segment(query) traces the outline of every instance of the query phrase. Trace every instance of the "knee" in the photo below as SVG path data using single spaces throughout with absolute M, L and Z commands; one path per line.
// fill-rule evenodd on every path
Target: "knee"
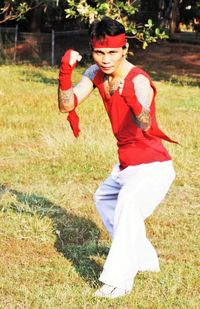
M 95 205 L 98 199 L 98 196 L 96 191 L 93 195 L 93 199 L 95 203 Z
M 101 201 L 101 196 L 99 188 L 94 194 L 93 197 L 94 201 L 96 205 Z

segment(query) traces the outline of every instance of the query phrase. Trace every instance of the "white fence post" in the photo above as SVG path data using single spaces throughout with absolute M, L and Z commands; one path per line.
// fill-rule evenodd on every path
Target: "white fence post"
M 52 34 L 51 47 L 52 47 L 51 50 L 51 65 L 54 66 L 54 57 L 55 43 L 55 32 L 56 31 L 52 30 Z

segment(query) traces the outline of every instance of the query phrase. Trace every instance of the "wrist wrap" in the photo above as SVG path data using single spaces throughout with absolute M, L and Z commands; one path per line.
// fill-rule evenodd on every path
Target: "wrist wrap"
M 59 74 L 58 81 L 59 79 L 59 86 L 61 90 L 67 90 L 71 88 L 72 87 L 72 83 L 71 78 L 72 72 L 77 63 L 77 60 L 72 66 L 68 63 L 70 62 L 70 57 L 72 49 L 68 50 L 67 50 L 61 60 L 61 64 Z
M 71 66 L 69 62 L 70 62 L 70 57 L 72 49 L 68 49 L 70 50 L 67 50 L 61 60 L 61 64 L 59 74 L 58 81 L 59 79 L 59 88 L 62 90 L 67 90 L 71 88 L 72 88 L 72 83 L 71 78 L 72 72 L 77 63 L 77 61 Z M 75 137 L 78 137 L 79 135 L 80 130 L 79 127 L 79 118 L 75 110 L 78 104 L 78 101 L 76 96 L 74 93 L 74 109 L 68 113 L 67 119 L 69 122 L 72 130 Z
M 75 110 L 78 104 L 78 101 L 76 96 L 74 93 L 74 109 L 70 112 L 68 114 L 67 119 L 69 122 L 74 135 L 77 138 L 79 135 L 80 130 L 79 127 L 79 118 Z

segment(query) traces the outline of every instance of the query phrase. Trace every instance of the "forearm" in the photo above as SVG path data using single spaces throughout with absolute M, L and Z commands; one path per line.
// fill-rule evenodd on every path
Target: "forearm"
M 150 83 L 148 79 L 144 76 L 140 74 L 139 73 L 132 81 L 128 83 L 126 82 L 123 89 L 122 93 L 124 97 L 126 102 L 132 111 L 136 122 L 139 128 L 140 127 L 143 131 L 147 131 L 150 127 L 151 125 L 150 106 L 152 101 L 153 95 L 153 91 L 150 85 Z
M 134 84 L 135 94 L 140 105 L 141 105 L 141 109 L 142 108 L 140 112 L 136 117 L 139 123 L 140 127 L 143 131 L 145 131 L 149 129 L 151 124 L 150 110 L 150 106 L 153 94 L 153 90 L 151 89 L 149 80 L 142 75 L 138 75 L 134 80 L 133 82 Z
M 73 88 L 71 88 L 67 90 L 62 90 L 59 86 L 58 88 L 58 105 L 60 112 L 65 113 L 69 112 L 74 109 L 75 105 L 74 104 L 74 95 Z
M 76 106 L 75 105 L 75 98 L 72 85 L 72 72 L 77 63 L 81 58 L 81 57 L 78 52 L 74 51 L 70 49 L 70 50 L 66 51 L 64 55 L 61 60 L 61 65 L 60 67 L 58 79 L 59 83 L 58 90 L 58 105 L 60 112 L 65 113 L 72 111 Z M 77 99 L 76 102 L 77 104 Z
M 136 117 L 140 127 L 143 131 L 147 131 L 150 127 L 151 123 L 151 120 L 149 111 L 144 108 L 142 108 L 142 112 L 138 115 Z

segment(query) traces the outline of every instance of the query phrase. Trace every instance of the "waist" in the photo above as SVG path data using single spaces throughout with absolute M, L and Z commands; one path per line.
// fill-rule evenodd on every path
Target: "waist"
M 171 160 L 171 157 L 166 149 L 162 143 L 159 139 L 151 140 L 151 141 L 144 139 L 136 141 L 135 141 L 131 143 L 124 144 L 122 145 L 118 144 L 118 153 L 120 165 L 120 168 L 123 169 L 127 167 L 128 166 L 133 166 L 145 163 L 151 163 L 157 161 L 163 162 L 164 161 Z

